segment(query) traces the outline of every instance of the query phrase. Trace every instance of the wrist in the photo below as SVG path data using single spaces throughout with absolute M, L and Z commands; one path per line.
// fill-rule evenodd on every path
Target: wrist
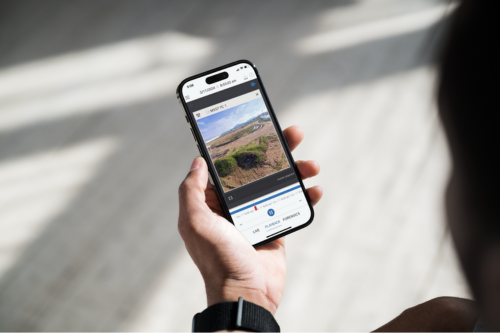
M 246 301 L 240 296 L 237 302 L 221 302 L 210 306 L 202 312 L 195 315 L 192 322 L 192 332 L 209 332 L 235 330 L 263 332 L 280 332 L 280 328 L 273 316 L 268 310 L 251 302 Z
M 208 307 L 215 304 L 223 302 L 237 302 L 239 297 L 243 297 L 244 300 L 255 304 L 260 306 L 264 308 L 268 311 L 274 316 L 277 309 L 278 305 L 272 302 L 262 291 L 242 286 L 225 286 L 221 288 L 211 288 L 207 286 L 206 288 L 207 298 L 207 305 Z

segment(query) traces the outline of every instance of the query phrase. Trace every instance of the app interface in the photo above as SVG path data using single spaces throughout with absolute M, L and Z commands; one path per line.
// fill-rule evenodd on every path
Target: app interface
M 212 181 L 220 182 L 224 192 L 223 197 L 228 207 L 234 224 L 253 245 L 308 222 L 311 213 L 296 174 L 290 163 L 263 96 L 253 68 L 247 64 L 240 64 L 221 71 L 228 73 L 228 78 L 211 84 L 206 83 L 206 77 L 196 79 L 185 84 L 182 91 L 188 106 L 187 112 L 192 112 L 196 121 L 195 125 L 203 138 L 203 143 L 196 143 L 206 147 L 218 177 Z M 215 72 L 207 77 L 219 74 Z

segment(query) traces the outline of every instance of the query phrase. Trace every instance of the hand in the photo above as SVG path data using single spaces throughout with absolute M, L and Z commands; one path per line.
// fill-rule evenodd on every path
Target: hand
M 286 274 L 285 247 L 284 237 L 259 247 L 255 249 L 235 227 L 223 217 L 222 210 L 212 187 L 208 180 L 208 172 L 205 160 L 198 156 L 192 163 L 191 169 L 186 178 L 179 187 L 179 215 L 178 228 L 189 254 L 202 274 L 205 283 L 208 306 L 218 303 L 228 301 L 235 302 L 240 295 L 246 300 L 264 307 L 274 315 L 279 305 L 284 290 Z M 319 164 L 314 161 L 296 161 L 302 180 L 319 174 Z M 286 129 L 284 133 L 291 150 L 295 149 L 302 140 L 304 135 L 301 129 L 295 125 Z M 318 185 L 307 190 L 313 206 L 321 199 L 323 191 Z

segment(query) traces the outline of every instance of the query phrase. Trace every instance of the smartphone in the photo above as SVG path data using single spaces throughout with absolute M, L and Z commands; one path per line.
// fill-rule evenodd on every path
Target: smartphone
M 214 188 L 227 219 L 239 230 L 255 248 L 303 228 L 312 223 L 314 216 L 313 208 L 302 181 L 259 74 L 255 65 L 248 60 L 240 60 L 185 79 L 177 87 L 177 97 L 185 116 L 186 121 L 201 155 L 207 162 L 210 182 Z

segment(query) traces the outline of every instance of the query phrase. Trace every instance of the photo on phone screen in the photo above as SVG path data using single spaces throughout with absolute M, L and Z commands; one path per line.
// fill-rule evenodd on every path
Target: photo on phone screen
M 201 151 L 212 165 L 216 175 L 213 181 L 220 185 L 222 197 L 233 222 L 239 231 L 254 245 L 264 242 L 309 224 L 312 220 L 313 210 L 305 195 L 297 174 L 292 166 L 293 161 L 287 150 L 273 116 L 254 68 L 245 62 L 219 71 L 225 79 L 211 83 L 209 78 L 216 76 L 217 72 L 185 82 L 180 89 L 186 102 L 187 110 L 192 115 L 190 125 L 194 135 L 203 138 L 196 140 Z
M 259 92 L 251 92 L 241 97 L 241 104 L 204 117 L 196 118 L 197 123 L 217 172 L 224 191 L 227 192 L 271 175 L 290 166 L 266 107 L 264 101 Z

